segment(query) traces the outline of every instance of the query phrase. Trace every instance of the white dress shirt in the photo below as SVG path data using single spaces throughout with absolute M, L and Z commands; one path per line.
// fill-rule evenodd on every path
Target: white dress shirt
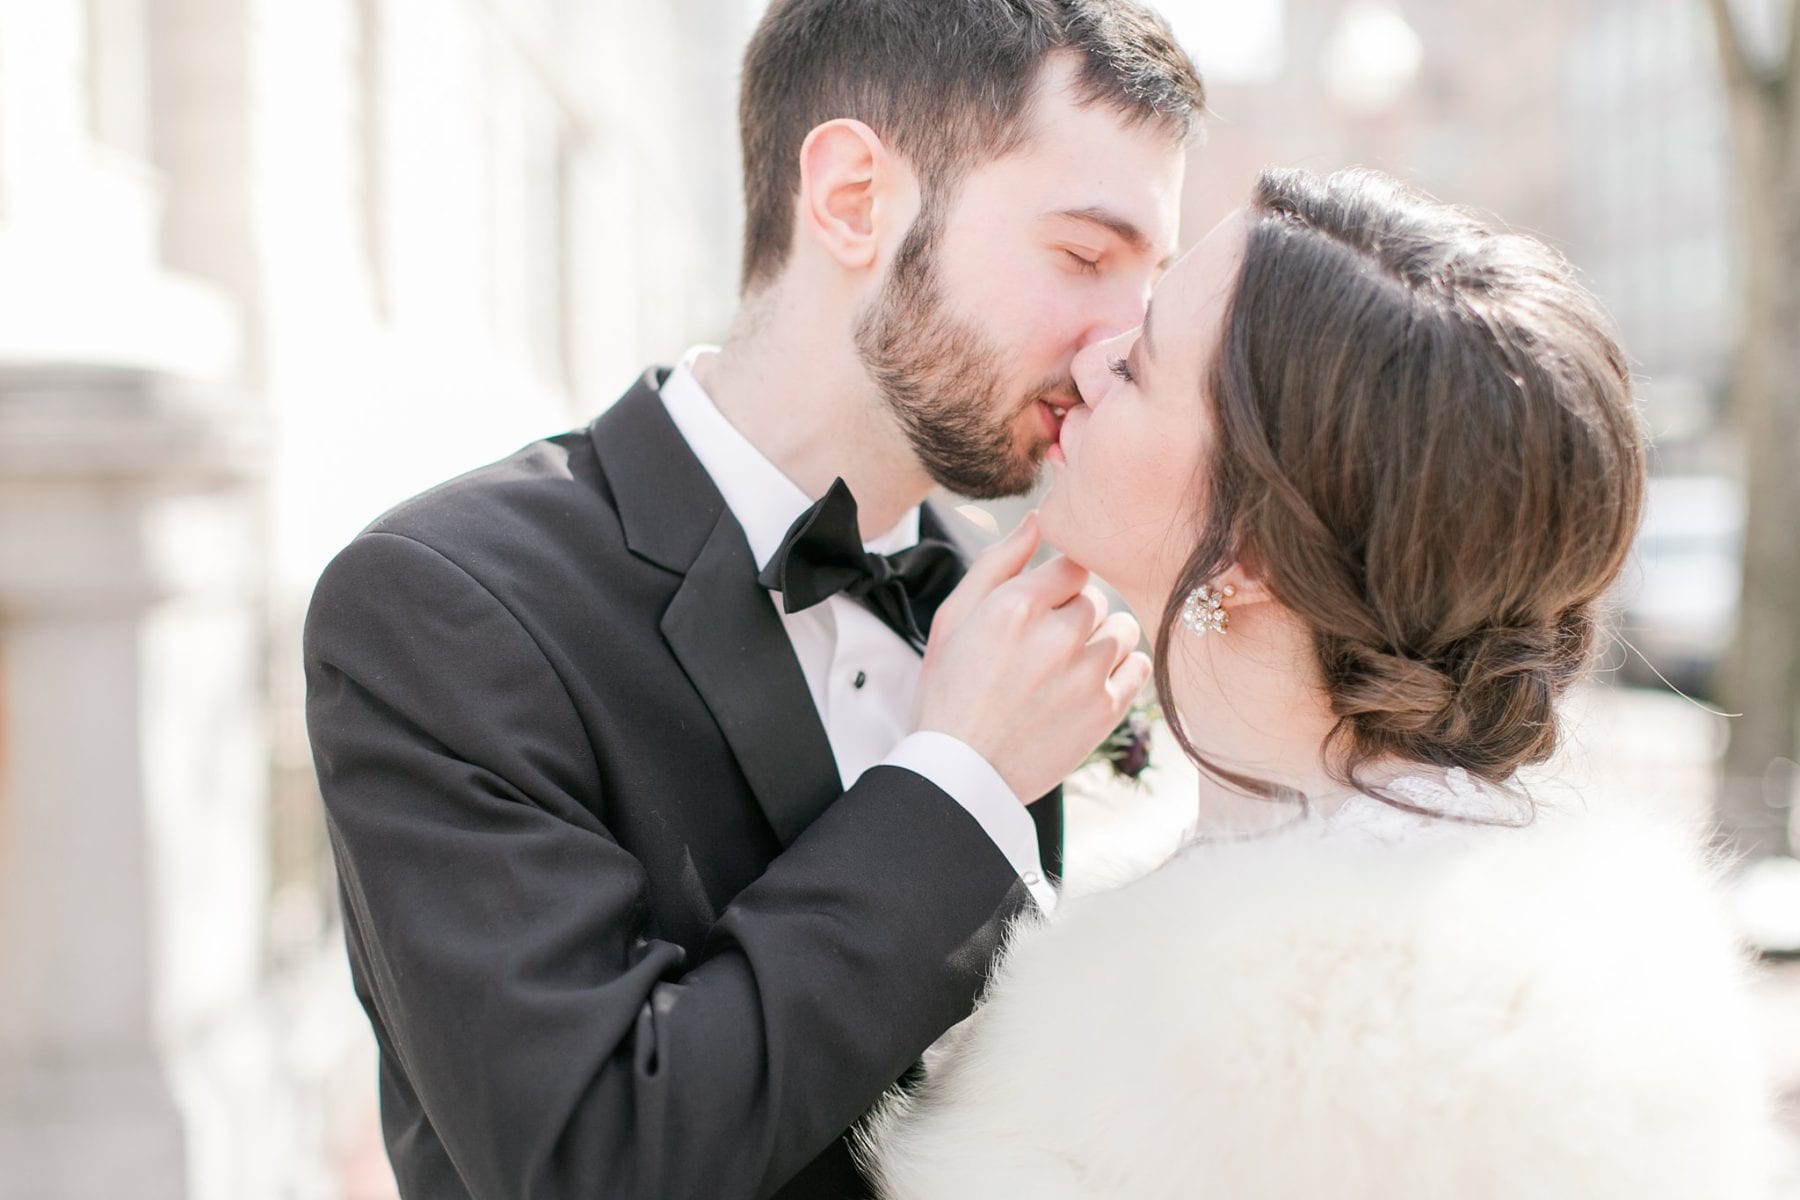
M 961 740 L 938 731 L 911 732 L 914 700 L 923 660 L 909 644 L 864 606 L 840 594 L 796 614 L 784 611 L 777 591 L 768 594 L 789 636 L 846 787 L 871 766 L 886 764 L 913 770 L 946 792 L 971 814 L 1010 863 L 1043 911 L 1053 909 L 1057 895 L 1044 877 L 1033 822 L 1023 804 L 987 760 Z M 660 395 L 669 415 L 743 529 L 759 572 L 772 560 L 793 523 L 814 502 L 721 414 L 692 372 L 693 361 L 714 348 L 697 346 L 689 352 L 664 383 Z M 920 510 L 915 506 L 888 532 L 865 542 L 866 550 L 890 555 L 918 543 Z

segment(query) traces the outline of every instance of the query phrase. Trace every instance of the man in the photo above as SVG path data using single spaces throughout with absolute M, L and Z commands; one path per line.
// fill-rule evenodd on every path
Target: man
M 380 1043 L 384 1132 L 406 1197 L 852 1197 L 866 1194 L 842 1135 L 933 1040 L 972 1009 L 1005 920 L 1031 902 L 1050 906 L 1060 851 L 1059 799 L 1040 800 L 1116 722 L 1149 671 L 1129 616 L 1108 614 L 1080 569 L 1060 559 L 1025 571 L 1037 538 L 1030 523 L 979 559 L 952 596 L 951 517 L 921 503 L 934 483 L 988 498 L 1027 490 L 1074 394 L 1068 365 L 1080 347 L 1134 324 L 1174 240 L 1183 146 L 1201 103 L 1200 81 L 1159 20 L 1123 0 L 775 0 L 747 52 L 742 103 L 747 213 L 743 304 L 724 347 L 650 373 L 590 428 L 549 439 L 403 505 L 356 538 L 320 580 L 307 626 L 309 721 L 343 897 L 353 976 Z

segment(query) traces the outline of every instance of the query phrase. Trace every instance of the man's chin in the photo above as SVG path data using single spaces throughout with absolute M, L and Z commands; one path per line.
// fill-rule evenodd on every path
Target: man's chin
M 1042 445 L 1014 459 L 1005 475 L 990 475 L 979 479 L 969 478 L 954 479 L 938 478 L 936 482 L 951 492 L 969 499 L 989 501 L 1018 498 L 1030 495 L 1037 487 L 1044 474 L 1044 457 L 1048 450 L 1048 445 Z

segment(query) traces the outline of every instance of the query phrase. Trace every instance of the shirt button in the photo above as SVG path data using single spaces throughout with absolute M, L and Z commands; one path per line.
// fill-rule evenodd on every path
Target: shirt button
M 853 681 L 853 687 L 858 690 L 863 689 L 867 682 L 867 676 L 865 672 L 859 670 L 855 675 Z
M 1029 871 L 1022 877 L 1022 881 L 1028 886 L 1037 886 L 1041 881 L 1041 877 L 1036 871 Z

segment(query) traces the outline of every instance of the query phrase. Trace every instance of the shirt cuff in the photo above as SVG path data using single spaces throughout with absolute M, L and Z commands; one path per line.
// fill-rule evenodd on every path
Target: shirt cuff
M 1044 913 L 1054 910 L 1057 897 L 1041 866 L 1035 825 L 1025 806 L 986 759 L 959 738 L 937 731 L 919 731 L 904 738 L 884 760 L 884 765 L 901 767 L 922 776 L 948 794 L 974 818 L 1011 865 Z

